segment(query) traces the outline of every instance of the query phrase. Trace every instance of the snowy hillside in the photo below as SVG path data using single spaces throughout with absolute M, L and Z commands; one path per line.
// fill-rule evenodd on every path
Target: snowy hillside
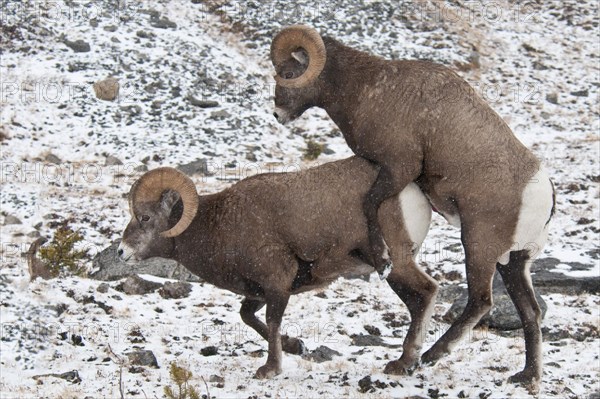
M 188 1 L 2 1 L 0 36 L 0 164 L 1 168 L 0 219 L 0 397 L 119 397 L 119 377 L 123 380 L 125 397 L 160 397 L 169 381 L 168 363 L 175 361 L 191 368 L 198 391 L 212 397 L 495 397 L 528 397 L 527 391 L 505 381 L 524 364 L 524 344 L 521 335 L 478 329 L 435 367 L 418 369 L 411 377 L 392 377 L 382 373 L 385 363 L 401 354 L 400 345 L 408 327 L 409 313 L 384 282 L 341 279 L 317 296 L 312 293 L 292 297 L 284 321 L 288 334 L 301 337 L 311 351 L 323 345 L 340 353 L 325 363 L 285 354 L 283 374 L 266 382 L 251 378 L 266 358 L 267 343 L 243 325 L 238 314 L 240 297 L 197 282 L 188 298 L 164 299 L 157 293 L 128 295 L 116 290 L 118 281 L 99 289 L 100 281 L 75 277 L 30 282 L 24 253 L 38 236 L 51 237 L 64 220 L 83 234 L 89 269 L 94 256 L 119 238 L 129 218 L 126 195 L 132 183 L 146 170 L 160 166 L 201 165 L 193 177 L 201 193 L 213 193 L 240 179 L 259 172 L 298 170 L 351 155 L 340 133 L 322 110 L 313 109 L 285 128 L 273 119 L 273 70 L 268 58 L 270 39 L 282 26 L 304 22 L 352 46 L 390 58 L 426 58 L 455 68 L 503 117 L 517 135 L 545 164 L 557 188 L 557 211 L 542 258 L 558 258 L 556 269 L 574 277 L 600 277 L 600 89 L 599 6 L 597 1 L 494 2 L 434 1 L 405 2 L 367 1 L 284 2 Z M 584 292 L 545 292 L 548 312 L 544 321 L 544 380 L 540 397 L 587 397 L 600 391 L 600 297 Z M 436 215 L 418 261 L 445 287 L 464 282 L 464 259 L 459 244 L 460 232 Z M 96 99 L 92 84 L 111 75 L 119 79 L 122 88 L 117 102 Z M 153 351 L 159 367 L 120 366 L 118 360 L 137 348 Z M 439 299 L 427 347 L 449 327 L 441 318 L 452 303 Z M 303 159 L 308 139 L 327 146 L 315 162 Z M 64 373 L 77 369 L 80 382 L 36 375 Z M 355 339 L 362 334 L 382 338 L 368 345 Z

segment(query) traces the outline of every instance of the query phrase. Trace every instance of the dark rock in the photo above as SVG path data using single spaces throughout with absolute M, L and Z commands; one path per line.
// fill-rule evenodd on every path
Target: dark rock
M 556 93 L 550 93 L 546 95 L 546 100 L 551 103 L 554 104 L 558 104 L 558 94 Z
M 89 43 L 85 42 L 85 41 L 80 39 L 75 41 L 69 41 L 68 39 L 64 39 L 63 43 L 77 53 L 88 52 L 91 50 Z
M 129 373 L 136 374 L 138 374 L 143 373 L 145 369 L 143 367 L 139 366 L 132 366 L 128 368 Z
M 16 216 L 10 215 L 6 215 L 2 224 L 5 226 L 10 225 L 18 225 L 22 224 L 22 221 L 18 218 Z
M 484 315 L 478 324 L 479 326 L 484 325 L 496 329 L 504 331 L 518 329 L 522 327 L 521 321 L 514 305 L 507 292 L 499 273 L 495 274 L 493 284 L 493 295 L 494 305 L 488 314 Z M 468 292 L 466 287 L 460 297 L 456 300 L 448 311 L 444 316 L 444 320 L 450 323 L 454 322 L 463 311 L 466 306 L 468 298 Z M 547 305 L 539 293 L 536 293 L 536 298 L 542 311 L 542 320 L 547 312 Z
M 539 53 L 540 51 L 531 45 L 527 43 L 523 43 L 522 46 L 527 52 L 535 53 Z
M 403 345 L 392 345 L 385 342 L 381 337 L 373 335 L 367 335 L 359 334 L 352 336 L 352 345 L 365 347 L 370 346 L 380 346 L 392 348 L 398 348 Z
M 84 345 L 82 336 L 74 334 L 72 334 L 71 337 L 71 341 L 74 346 L 85 346 L 85 343 Z
M 175 29 L 177 28 L 177 24 L 175 22 L 171 21 L 166 17 L 161 17 L 163 18 L 154 17 L 156 18 L 151 18 L 150 23 L 150 25 L 156 28 L 163 29 L 168 29 L 170 28 Z
M 218 110 L 220 111 L 215 111 L 211 113 L 210 118 L 218 120 L 227 119 L 231 117 L 231 114 L 225 110 Z
M 215 346 L 209 346 L 201 349 L 201 354 L 204 356 L 213 356 L 218 354 L 218 348 Z
M 600 276 L 578 277 L 572 277 L 565 274 L 560 271 L 552 271 L 559 264 L 565 264 L 571 267 L 571 270 L 575 270 L 579 271 L 586 270 L 590 270 L 595 266 L 592 264 L 584 264 L 577 262 L 562 262 L 556 258 L 539 258 L 534 261 L 531 269 L 532 273 L 532 280 L 535 288 L 542 293 L 558 293 L 568 295 L 578 295 L 585 291 L 594 294 L 600 293 Z
M 466 288 L 458 284 L 451 284 L 440 287 L 438 295 L 436 299 L 438 301 L 446 303 L 452 303 L 462 295 L 465 289 Z
M 44 157 L 44 161 L 50 163 L 54 164 L 59 165 L 62 163 L 62 160 L 57 156 L 51 153 L 49 153 Z
M 322 150 L 322 154 L 327 155 L 331 155 L 335 154 L 335 151 L 328 146 L 328 144 L 324 144 Z
M 101 283 L 97 288 L 96 291 L 102 293 L 107 293 L 110 287 L 109 284 L 105 283 Z
M 130 105 L 126 106 L 122 106 L 121 109 L 122 110 L 127 113 L 130 117 L 140 115 L 142 112 L 142 108 L 138 105 Z
M 132 352 L 126 353 L 127 356 L 132 365 L 152 367 L 155 368 L 159 368 L 156 358 L 152 351 L 148 350 L 137 350 Z
M 186 175 L 191 176 L 197 174 L 204 176 L 211 176 L 214 174 L 208 171 L 208 162 L 204 159 L 199 159 L 186 164 L 180 165 L 176 168 Z
M 110 314 L 112 311 L 113 307 L 102 302 L 96 300 L 94 296 L 83 296 L 80 302 L 85 305 L 86 304 L 93 304 L 99 307 L 103 310 L 104 310 L 106 314 Z
M 222 377 L 217 375 L 211 375 L 209 378 L 209 382 L 225 383 L 225 379 Z
M 325 346 L 322 345 L 310 352 L 305 354 L 302 356 L 304 359 L 319 363 L 332 360 L 334 356 L 342 356 L 342 353 L 336 351 Z
M 128 340 L 132 343 L 136 343 L 137 344 L 146 342 L 146 340 L 139 328 L 134 328 L 129 332 L 128 336 Z
M 117 31 L 118 27 L 114 25 L 107 25 L 103 27 L 104 30 L 108 32 L 113 32 Z
M 589 95 L 589 91 L 586 89 L 583 90 L 572 92 L 570 94 L 577 97 L 588 97 Z
M 57 374 L 59 373 L 55 373 L 39 375 L 33 376 L 33 378 L 37 380 L 37 379 L 45 377 L 51 377 L 63 379 L 74 384 L 80 383 L 82 380 L 79 375 L 77 370 L 73 370 L 68 372 Z
M 209 100 L 201 100 L 191 95 L 187 95 L 189 96 L 186 96 L 186 100 L 191 104 L 198 107 L 203 108 L 211 108 L 219 106 L 219 104 L 217 101 Z
M 57 317 L 59 317 L 68 309 L 68 305 L 63 303 L 57 303 L 59 304 L 52 305 L 48 305 L 45 307 L 55 312 Z
M 591 270 L 595 265 L 576 262 L 563 262 L 556 258 L 541 258 L 535 260 L 531 268 L 533 285 L 536 291 L 536 298 L 542 310 L 542 319 L 546 313 L 547 305 L 539 293 L 558 293 L 566 295 L 578 295 L 585 291 L 594 294 L 600 293 L 600 276 L 580 277 L 572 277 L 563 273 L 562 269 L 556 270 L 557 265 L 562 264 L 570 266 L 572 271 L 582 271 Z M 521 328 L 521 323 L 515 307 L 507 293 L 501 278 L 496 273 L 493 286 L 494 308 L 480 320 L 479 325 L 485 325 L 500 330 L 511 330 Z M 462 312 L 467 302 L 468 296 L 467 289 L 462 287 L 454 288 L 449 287 L 441 288 L 440 297 L 448 301 L 459 292 L 458 297 L 443 319 L 449 322 L 454 321 Z M 446 292 L 451 289 L 451 293 Z
M 112 166 L 123 165 L 123 163 L 119 158 L 112 156 L 107 156 L 105 159 L 105 165 L 103 166 Z
M 140 30 L 136 32 L 136 36 L 140 38 L 150 39 L 156 37 L 156 36 L 154 33 L 145 31 L 144 30 Z
M 129 295 L 142 295 L 153 292 L 162 286 L 162 284 L 145 280 L 138 276 L 134 275 L 126 278 L 125 281 L 118 285 L 116 289 Z
M 377 327 L 370 325 L 364 325 L 365 330 L 370 334 L 373 335 L 377 336 L 381 336 L 381 331 Z
M 248 151 L 245 156 L 246 160 L 250 161 L 251 162 L 257 162 L 258 160 L 255 153 L 252 151 Z
M 375 388 L 371 379 L 371 376 L 366 376 L 359 380 L 358 383 L 359 387 L 359 391 L 363 393 L 371 393 L 375 392 Z
M 80 383 L 82 380 L 79 375 L 77 370 L 74 370 L 60 374 L 56 375 L 54 375 L 58 378 L 60 378 L 75 384 L 76 383 Z
M 188 297 L 192 289 L 191 283 L 178 281 L 179 282 L 166 282 L 163 286 L 159 291 L 159 293 L 163 298 L 168 299 L 179 299 L 183 298 Z
M 153 258 L 138 262 L 123 262 L 116 254 L 118 243 L 114 243 L 109 247 L 97 254 L 92 263 L 94 271 L 89 276 L 90 278 L 107 281 L 111 281 L 120 279 L 137 274 L 148 274 L 160 277 L 184 281 L 197 282 L 201 281 L 199 277 L 193 274 L 182 265 L 171 259 Z

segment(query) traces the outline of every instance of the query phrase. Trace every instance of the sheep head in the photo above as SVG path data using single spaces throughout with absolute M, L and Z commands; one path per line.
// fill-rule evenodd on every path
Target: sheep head
M 196 216 L 199 200 L 195 186 L 189 177 L 175 169 L 163 167 L 151 171 L 145 174 L 133 184 L 129 194 L 129 206 L 131 214 L 131 219 L 123 234 L 123 238 L 118 250 L 118 254 L 122 259 L 127 260 L 132 257 L 139 260 L 155 256 L 170 257 L 174 244 L 173 238 L 184 232 L 190 225 Z
M 315 29 L 299 25 L 295 25 L 286 28 L 279 32 L 273 40 L 271 47 L 271 60 L 276 70 L 275 109 L 274 116 L 283 124 L 298 117 L 307 109 L 315 105 L 316 96 L 318 92 L 318 79 L 325 66 L 326 60 L 326 47 L 320 35 Z

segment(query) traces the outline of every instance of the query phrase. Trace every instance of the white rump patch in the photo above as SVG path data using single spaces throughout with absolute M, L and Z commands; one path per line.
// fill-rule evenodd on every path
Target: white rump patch
M 547 236 L 547 228 L 546 224 L 550 216 L 553 205 L 553 189 L 548 175 L 544 168 L 540 168 L 537 173 L 533 176 L 523 190 L 519 215 L 516 228 L 512 240 L 513 244 L 510 250 L 505 253 L 499 258 L 498 262 L 505 265 L 509 262 L 510 251 L 527 250 L 530 252 L 530 260 L 532 260 L 540 254 L 546 242 Z
M 411 182 L 399 195 L 399 201 L 402 212 L 405 228 L 410 238 L 414 245 L 415 254 L 420 247 L 428 232 L 431 220 L 432 208 L 427 198 L 416 184 Z

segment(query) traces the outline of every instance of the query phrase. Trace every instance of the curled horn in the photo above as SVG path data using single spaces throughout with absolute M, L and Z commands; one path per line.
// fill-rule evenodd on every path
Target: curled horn
M 173 168 L 167 167 L 162 167 L 153 170 L 145 174 L 138 180 L 134 184 L 131 189 L 129 197 L 129 206 L 133 217 L 135 217 L 135 209 L 136 205 L 142 202 L 155 202 L 160 200 L 162 194 L 167 190 L 172 190 L 177 192 L 180 196 L 183 203 L 183 214 L 179 221 L 170 229 L 159 233 L 164 237 L 174 237 L 179 235 L 189 227 L 197 212 L 199 201 L 195 185 L 190 178 L 181 172 Z
M 285 79 L 277 74 L 275 77 L 276 82 L 284 87 L 295 88 L 299 88 L 316 79 L 322 71 L 325 65 L 326 59 L 326 49 L 323 41 L 319 33 L 314 29 L 310 27 L 299 25 L 294 25 L 286 28 L 279 32 L 272 41 L 270 53 L 272 63 L 276 67 L 291 58 L 291 53 L 297 51 L 302 48 L 307 52 L 309 59 L 309 64 L 305 72 L 301 75 L 293 79 Z

